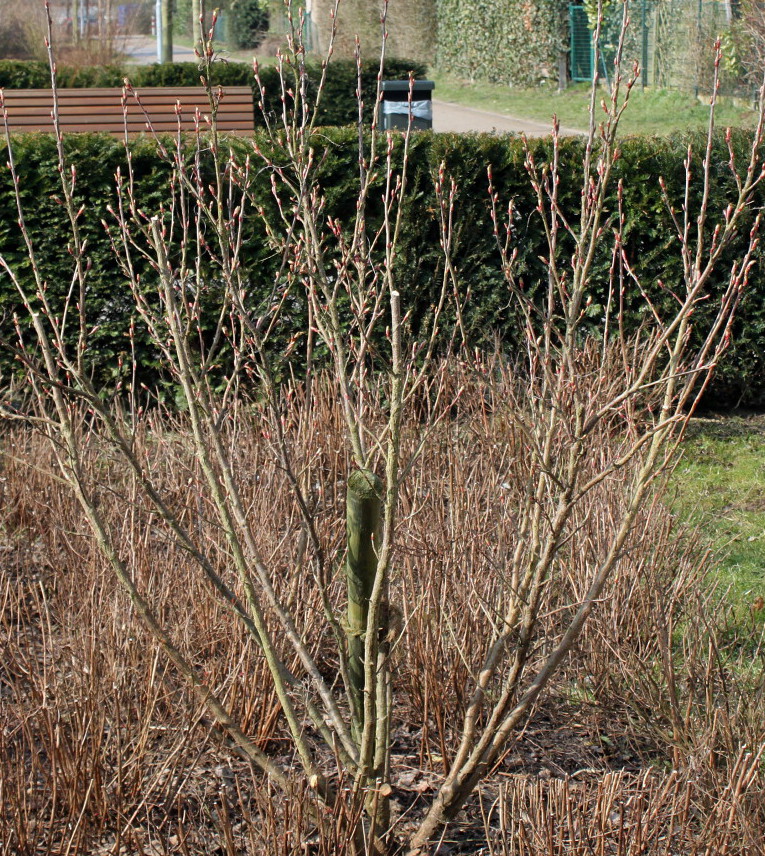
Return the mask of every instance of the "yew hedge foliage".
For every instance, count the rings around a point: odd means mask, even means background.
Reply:
[[[525,173],[523,143],[517,138],[482,135],[419,134],[411,138],[409,195],[420,213],[406,219],[398,252],[399,278],[411,291],[406,303],[414,308],[409,321],[415,333],[429,319],[440,282],[443,262],[432,177],[442,161],[457,181],[455,262],[462,288],[469,292],[462,318],[471,344],[493,348],[496,342],[512,356],[516,323],[500,267],[489,215],[487,165],[491,164],[494,183],[502,198],[515,200],[520,273],[528,292],[545,291],[544,242]],[[75,135],[65,138],[69,158],[79,166],[77,192],[85,206],[81,222],[90,261],[89,287],[94,298],[89,357],[98,381],[110,390],[136,357],[139,379],[148,386],[161,389],[164,382],[149,337],[133,316],[133,301],[114,263],[106,225],[110,223],[109,205],[115,202],[115,174],[126,162],[122,143],[102,135]],[[631,138],[624,140],[617,166],[624,177],[623,231],[626,254],[641,280],[652,284],[654,303],[672,303],[674,285],[682,281],[677,252],[669,252],[678,236],[659,187],[659,175],[664,178],[667,196],[679,208],[684,186],[683,160],[689,144],[700,150],[704,140],[681,136],[663,139]],[[56,148],[51,135],[40,134],[17,137],[16,156],[23,199],[28,202],[28,224],[53,306],[63,301],[71,284],[59,275],[68,268],[68,224],[57,200]],[[734,326],[732,343],[705,399],[710,406],[765,404],[765,281],[761,254]],[[353,128],[322,130],[323,162],[321,179],[329,213],[345,225],[353,221],[359,137]],[[270,255],[258,216],[246,220],[248,299],[253,306],[273,299],[281,260]],[[157,157],[153,140],[137,140],[131,147],[137,199],[160,202],[167,186],[167,168]],[[19,231],[8,171],[4,166],[0,175],[0,252],[18,269],[30,269]],[[17,337],[14,315],[18,296],[6,277],[0,280],[0,367],[6,380],[14,368],[13,344]],[[562,141],[561,157],[572,178],[561,191],[562,210],[576,211],[583,144],[575,138]],[[710,210],[723,210],[733,189],[723,134],[716,139]],[[610,284],[611,252],[604,251],[594,270],[586,313],[595,322],[601,317]],[[275,341],[276,356],[294,334],[300,336],[306,325],[306,310],[299,295],[290,295],[280,335]],[[628,327],[639,326],[646,303],[632,282],[614,283],[622,298]],[[258,201],[277,218],[276,206],[268,179],[253,173]],[[212,279],[202,283],[212,329],[221,303],[217,283]],[[252,141],[232,137],[226,144],[240,162],[251,151]],[[549,155],[550,140],[531,141],[538,163]],[[750,142],[748,133],[734,133],[733,146],[742,156]],[[744,228],[728,252],[733,259],[749,237]],[[617,217],[617,199],[612,199],[610,216]]]

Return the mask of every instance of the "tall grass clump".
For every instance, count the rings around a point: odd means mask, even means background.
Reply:
[[[469,289],[452,261],[459,190],[443,166],[433,177],[443,259],[428,322],[413,333],[397,255],[403,211],[418,204],[409,192],[409,134],[380,133],[359,128],[357,201],[344,218],[328,216],[319,171],[325,149],[297,32],[280,64],[283,83],[282,117],[240,157],[215,128],[218,92],[210,90],[210,119],[193,138],[156,139],[157,157],[170,171],[171,205],[136,198],[129,145],[103,222],[113,246],[115,287],[131,294],[136,326],[146,330],[178,395],[171,410],[125,373],[115,388],[95,386],[87,344],[100,320],[89,311],[88,248],[79,231],[78,166],[68,162],[55,117],[62,209],[71,229],[68,301],[52,310],[17,186],[19,228],[26,241],[28,266],[0,263],[19,293],[17,355],[26,388],[5,412],[18,420],[4,438],[6,549],[14,581],[5,585],[2,615],[9,653],[3,662],[3,839],[16,851],[262,852],[427,853],[470,811],[484,819],[483,844],[512,852],[550,852],[570,834],[574,808],[642,792],[660,829],[678,805],[687,808],[685,841],[705,842],[704,811],[738,830],[757,827],[759,758],[736,734],[727,753],[715,746],[717,778],[701,793],[686,775],[664,781],[607,778],[583,791],[486,788],[551,686],[569,680],[578,656],[593,663],[612,638],[602,603],[636,604],[681,554],[657,497],[685,425],[722,351],[753,262],[761,213],[751,211],[751,193],[763,178],[761,119],[747,163],[730,162],[736,188],[722,213],[707,205],[715,102],[706,147],[687,154],[685,202],[671,214],[684,271],[667,313],[643,290],[646,322],[636,334],[625,333],[622,295],[634,272],[622,245],[623,194],[608,208],[618,125],[638,73],[622,74],[623,33],[610,95],[599,124],[594,86],[578,217],[566,219],[557,203],[562,183],[557,125],[550,160],[540,164],[528,148],[524,165],[546,236],[545,279],[534,300],[516,268],[517,224],[512,200],[501,200],[488,169],[487,223],[518,319],[520,347],[513,356],[475,352],[461,320]],[[244,220],[261,216],[278,269],[267,300],[253,302],[242,269]],[[357,544],[346,536],[346,500],[363,479],[379,512],[364,537],[366,583],[353,589]],[[694,350],[687,344],[710,279],[740,228],[750,236]],[[608,295],[597,334],[584,334],[595,251],[607,240],[613,250]],[[678,760],[683,751],[675,637],[669,625],[659,651]],[[526,802],[552,833],[541,845],[506,817]],[[251,179],[260,170],[269,174],[277,213],[268,215]],[[212,294],[221,308],[211,326],[204,308]],[[305,330],[290,327],[297,308],[309,316]],[[210,79],[211,47],[201,73]],[[13,138],[6,134],[14,180]],[[287,343],[275,357],[271,341]]]

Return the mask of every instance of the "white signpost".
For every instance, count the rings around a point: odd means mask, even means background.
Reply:
[[[157,62],[161,64],[163,53],[163,42],[164,34],[162,30],[162,0],[156,0],[155,7],[155,28],[157,40]]]

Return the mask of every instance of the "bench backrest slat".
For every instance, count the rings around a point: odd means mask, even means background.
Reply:
[[[205,129],[211,111],[207,91],[201,87],[161,87],[141,89],[138,93],[140,105],[132,93],[127,92],[123,106],[123,90],[119,88],[58,89],[58,104],[60,125],[63,132],[104,131],[121,136],[127,123],[128,134],[132,135],[147,132],[147,116],[156,132],[175,132],[178,127],[177,105],[180,105],[181,128],[185,131],[194,131],[196,111],[200,111],[200,126]],[[3,92],[9,126],[14,131],[52,131],[53,94],[50,89],[30,90],[7,90]],[[223,87],[217,111],[218,130],[246,132],[254,128],[252,89],[246,86],[236,87]]]

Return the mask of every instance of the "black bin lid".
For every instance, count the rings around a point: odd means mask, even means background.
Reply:
[[[431,99],[431,93],[435,87],[435,82],[428,80],[391,80],[387,81],[382,81],[381,86],[383,98],[386,98],[386,93],[390,93],[390,100],[407,100],[411,88],[413,98],[418,97],[414,100]]]

